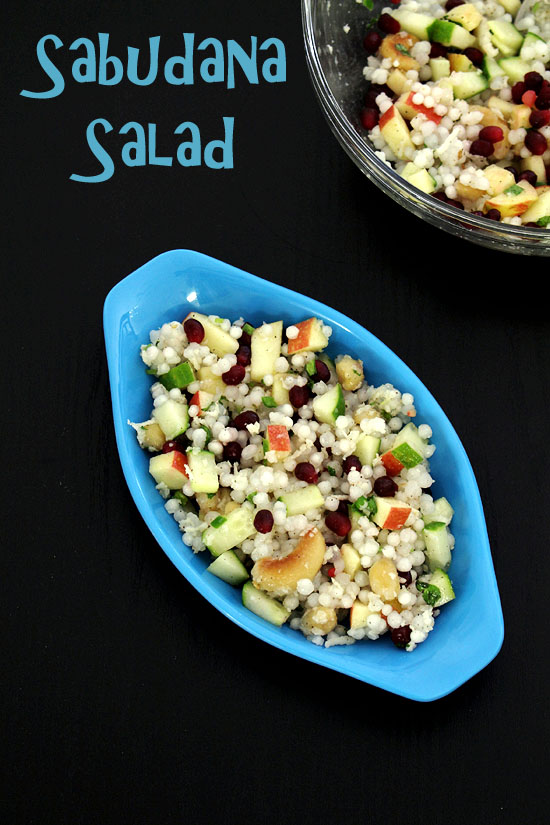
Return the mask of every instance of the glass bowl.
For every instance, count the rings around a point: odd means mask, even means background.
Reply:
[[[302,17],[307,61],[316,95],[332,130],[342,147],[357,166],[371,181],[394,200],[425,221],[445,231],[485,247],[523,255],[550,256],[550,231],[527,227],[517,227],[499,223],[456,209],[422,192],[410,184],[378,158],[359,119],[361,104],[367,86],[362,71],[367,62],[367,55],[363,47],[366,24],[380,13],[389,1],[374,0],[374,9],[369,10],[356,0],[302,0]]]

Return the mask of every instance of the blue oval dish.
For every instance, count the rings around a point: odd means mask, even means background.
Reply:
[[[481,670],[496,656],[503,642],[504,626],[481,501],[473,471],[461,442],[438,403],[409,368],[379,340],[355,322],[323,304],[192,250],[175,250],[161,254],[118,283],[108,294],[104,308],[104,327],[117,443],[124,475],[136,505],[155,538],[181,573],[204,597],[237,625],[276,647],[391,692],[418,701],[432,701],[450,693]],[[168,514],[148,472],[148,457],[138,446],[134,431],[126,422],[148,419],[150,412],[149,380],[139,355],[140,345],[148,341],[149,331],[167,321],[182,319],[190,310],[219,314],[232,319],[243,316],[252,323],[283,318],[285,325],[315,314],[333,327],[329,352],[349,353],[364,360],[369,383],[391,382],[402,391],[413,393],[420,420],[431,424],[437,449],[430,463],[440,491],[454,506],[453,533],[457,537],[451,572],[457,598],[443,608],[432,633],[411,654],[396,648],[386,639],[326,649],[309,643],[300,632],[271,625],[242,606],[240,588],[234,588],[207,572],[208,553],[195,555],[184,543],[175,520]]]

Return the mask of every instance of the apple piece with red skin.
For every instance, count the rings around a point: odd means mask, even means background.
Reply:
[[[498,209],[502,218],[520,215],[526,212],[533,203],[537,200],[538,194],[537,189],[525,180],[521,180],[516,184],[514,184],[498,195],[487,200],[484,205],[484,209],[486,212],[493,208]]]
[[[267,433],[264,445],[266,452],[274,451],[277,455],[277,459],[281,460],[289,455],[291,451],[291,446],[289,434],[287,428],[283,425],[268,425],[267,429]]]
[[[381,116],[379,123],[380,131],[384,139],[396,157],[401,160],[407,160],[411,154],[415,151],[415,147],[411,139],[409,129],[405,120],[394,104]]]
[[[418,114],[422,114],[428,119],[439,125],[443,116],[437,115],[434,109],[418,103],[414,103],[415,92],[407,91],[399,97],[395,104],[396,107],[406,120],[411,120]]]
[[[239,346],[238,341],[222,329],[220,325],[210,320],[208,316],[195,312],[190,312],[181,323],[185,324],[188,319],[193,319],[199,321],[203,327],[204,331],[203,345],[208,346],[211,351],[220,357],[230,353],[234,354],[237,350]]]
[[[201,415],[203,411],[207,409],[213,401],[215,397],[213,394],[206,392],[202,390],[199,390],[191,397],[190,402],[190,406],[198,406],[198,415]]]
[[[383,529],[396,530],[401,529],[406,522],[411,512],[411,506],[402,501],[391,497],[385,497],[373,496],[377,509],[373,517],[374,522]]]
[[[186,455],[176,450],[158,455],[151,458],[149,464],[149,471],[157,483],[163,483],[170,489],[178,490],[182,488],[189,478],[188,460]]]
[[[316,318],[310,318],[294,325],[298,330],[298,335],[294,338],[288,340],[288,354],[291,355],[310,351],[317,352],[325,348],[328,344],[328,339],[323,330],[322,322]]]

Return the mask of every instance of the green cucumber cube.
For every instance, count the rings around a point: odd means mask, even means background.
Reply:
[[[254,513],[252,508],[246,504],[228,514],[225,521],[220,526],[214,527],[212,523],[202,534],[202,538],[205,545],[216,558],[226,551],[236,547],[255,532],[254,523]]]
[[[242,602],[245,607],[258,616],[277,626],[281,626],[289,617],[290,613],[281,603],[267,595],[265,592],[257,589],[251,581],[247,581],[244,585],[242,591]]]
[[[207,568],[208,571],[229,584],[233,586],[240,585],[248,579],[249,575],[247,570],[233,550],[227,550],[215,559]]]
[[[184,362],[172,368],[166,373],[158,377],[159,382],[167,389],[170,390],[175,388],[184,389],[195,380],[195,377],[191,366],[188,362]]]

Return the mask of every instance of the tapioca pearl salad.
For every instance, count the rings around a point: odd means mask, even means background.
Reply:
[[[417,188],[450,205],[506,224],[550,228],[550,4],[545,0],[535,3],[528,14],[519,14],[520,0],[446,0],[403,0],[400,5],[387,7],[366,34],[363,43],[369,56],[363,73],[369,83],[361,118],[378,156]]]
[[[428,637],[442,606],[456,597],[448,573],[455,540],[449,528],[454,512],[446,497],[433,498],[429,460],[435,449],[429,424],[416,422],[414,397],[388,383],[369,385],[363,362],[349,353],[327,356],[332,329],[317,317],[307,318],[285,326],[280,319],[252,327],[243,317],[235,320],[192,312],[182,322],[174,321],[150,332],[150,341],[141,347],[141,357],[151,378],[152,411],[148,420],[133,424],[140,446],[150,454],[149,469],[168,512],[177,521],[184,542],[196,553],[210,553],[209,572],[242,591],[243,605],[275,626],[286,622],[314,644],[328,647],[388,636],[396,646],[411,651]]]

